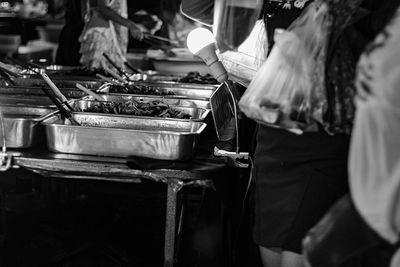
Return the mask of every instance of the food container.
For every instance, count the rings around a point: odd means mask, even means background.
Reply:
[[[40,122],[46,118],[54,114],[57,110],[50,108],[37,107],[23,106],[16,107],[14,106],[0,106],[0,109],[3,114],[5,127],[6,139],[6,146],[13,148],[26,148],[30,147],[44,139],[44,134],[43,129]],[[2,131],[0,131],[0,141],[3,138]]]
[[[130,78],[131,80],[136,81],[158,82],[175,82],[183,76],[180,75],[171,75],[165,74],[166,75],[161,74],[157,73],[159,72],[149,73],[144,72],[142,73],[136,73],[131,75]]]
[[[121,117],[80,113],[76,113],[72,116],[82,126],[71,125],[58,114],[44,120],[43,123],[46,132],[48,149],[53,152],[120,157],[136,156],[167,160],[181,160],[190,158],[193,154],[199,135],[206,127],[205,123],[189,121],[176,121],[160,119],[148,119],[122,116]]]
[[[116,94],[101,94],[100,96],[106,101],[110,101],[122,103],[123,102],[135,100],[136,101],[141,101],[146,102],[158,100],[163,102],[169,105],[187,107],[199,108],[206,109],[210,109],[210,102],[207,100],[200,100],[196,99],[182,98],[171,96],[146,96],[138,95]],[[87,100],[94,101],[95,99],[91,96],[87,96],[82,99]]]
[[[0,95],[0,105],[24,106],[45,107],[55,107],[53,103],[47,96],[31,95],[23,95],[25,94],[18,95],[15,94],[11,95]]]
[[[69,77],[61,76],[50,77],[58,88],[74,88],[76,83],[79,83],[87,88],[92,89],[96,89],[100,87],[104,82],[100,80],[96,79],[91,80],[81,79],[84,77],[74,76],[67,76]],[[43,86],[48,87],[47,83],[40,77],[36,75],[23,75],[25,76],[13,79],[16,86],[29,87],[41,87]]]
[[[188,84],[178,83],[156,82],[134,82],[133,84],[137,86],[147,86],[151,88],[167,94],[170,93],[168,96],[180,97],[184,97],[194,99],[199,99],[208,100],[212,94],[218,86],[212,85],[204,85]],[[109,84],[105,84],[97,91],[107,93],[116,93],[121,94],[121,92],[113,89]],[[142,95],[148,95],[147,93]]]
[[[45,96],[45,94],[41,88],[39,87],[34,87],[14,86],[11,86],[7,87],[0,87],[0,95],[6,95],[4,96],[12,95],[21,95],[40,96]],[[68,98],[81,98],[87,95],[87,94],[76,88],[61,88],[60,90],[63,94],[65,96]],[[0,96],[0,98],[3,97],[3,96]]]
[[[105,116],[114,117],[130,117],[143,118],[152,119],[157,117],[139,116],[119,114],[109,114],[99,113],[86,112],[84,111],[102,102],[98,101],[82,100],[74,100],[76,101],[71,101],[71,105],[74,110],[78,113],[97,114],[101,114]],[[198,108],[188,107],[174,106],[170,106],[170,108],[189,114],[192,117],[189,119],[167,118],[160,118],[165,120],[182,121],[180,120],[200,121],[204,121],[210,112],[210,110]]]

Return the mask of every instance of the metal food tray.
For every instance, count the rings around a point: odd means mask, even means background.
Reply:
[[[41,96],[45,96],[45,94],[41,88],[42,87],[35,87],[13,86],[8,86],[6,87],[0,87],[0,95],[30,95]],[[80,90],[76,88],[62,88],[60,89],[64,96],[68,98],[81,98],[87,95],[87,94]]]
[[[79,83],[87,88],[92,89],[96,89],[100,87],[104,82],[100,80],[85,80],[81,77],[75,76],[70,76],[68,77],[62,77],[62,79],[59,77],[51,77],[53,81],[58,88],[75,88],[75,83]],[[18,78],[14,78],[13,80],[16,86],[31,87],[41,87],[43,86],[48,87],[47,83],[41,78],[36,75],[28,75]]]
[[[46,118],[56,113],[55,109],[39,107],[21,106],[17,107],[13,106],[0,106],[0,109],[3,114],[4,118],[5,129],[6,137],[6,146],[13,148],[27,148],[32,146],[40,141],[40,139],[44,139],[44,133],[40,122]],[[3,136],[0,130],[0,140],[2,140]]]
[[[159,117],[140,116],[120,114],[111,114],[97,113],[85,112],[85,110],[91,107],[96,104],[102,103],[98,101],[82,100],[75,100],[70,102],[72,107],[76,112],[73,113],[99,114],[102,114],[109,117],[128,117],[145,118],[150,119],[157,118]],[[159,118],[165,120],[182,121],[182,120],[186,121],[190,120],[191,121],[204,121],[210,112],[210,110],[198,108],[189,107],[173,106],[171,105],[170,107],[176,110],[187,113],[187,114],[192,115],[190,119],[167,118]]]
[[[55,107],[54,103],[46,96],[32,95],[27,95],[23,94],[19,95],[18,94],[14,94],[12,95],[0,95],[0,105],[24,106],[43,107]]]
[[[155,88],[160,87],[176,87],[180,88],[197,89],[210,90],[214,90],[221,84],[203,84],[187,83],[183,83],[171,81],[137,81],[133,84],[140,85],[145,85],[150,86]]]
[[[43,123],[46,132],[48,149],[54,152],[91,155],[124,157],[135,156],[167,160],[181,160],[190,158],[193,154],[199,134],[205,129],[206,123],[187,121],[170,121],[162,119],[154,119],[150,120],[141,118],[127,117],[115,117],[102,115],[98,115],[79,113],[81,114],[73,114],[74,119],[82,126],[72,125],[58,114],[46,119]]]
[[[206,86],[208,85],[201,86],[189,84],[176,83],[144,82],[134,82],[133,84],[138,86],[142,85],[152,87],[150,88],[156,89],[162,92],[171,92],[175,95],[167,95],[170,96],[178,97],[180,96],[193,99],[199,99],[208,100],[217,87],[213,86]],[[99,92],[108,93],[119,93],[109,89],[109,84],[106,84],[99,88]]]
[[[118,94],[99,94],[105,100],[103,101],[124,102],[133,100],[147,102],[156,100],[160,100],[169,105],[187,107],[207,109],[211,109],[210,102],[211,101],[205,100],[192,99],[186,98],[182,98],[171,96],[146,96],[140,95]],[[86,100],[94,101],[95,99],[91,96],[87,96],[81,99]]]
[[[205,86],[203,85],[216,87],[219,85],[217,84],[211,83],[213,84],[205,83],[188,83],[178,82],[178,80],[186,76],[184,75],[174,75],[162,74],[140,73],[136,73],[130,76],[131,80],[135,81],[150,82],[154,82],[172,84],[185,84],[199,86]]]
[[[141,81],[162,82],[174,82],[184,76],[176,75],[169,75],[146,73],[135,73],[130,76],[131,80],[137,81]]]

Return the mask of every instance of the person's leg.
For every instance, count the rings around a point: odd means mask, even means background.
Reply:
[[[281,255],[281,263],[280,267],[304,267],[304,257],[301,255],[293,252],[287,251],[283,251]]]
[[[264,267],[281,267],[281,250],[278,248],[267,248],[260,246],[259,247],[260,254],[262,262],[262,263]]]

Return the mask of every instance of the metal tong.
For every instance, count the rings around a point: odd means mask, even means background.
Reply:
[[[20,63],[19,64],[25,67],[31,71],[41,76],[43,79],[49,86],[53,94],[50,93],[46,88],[42,88],[43,92],[49,97],[59,110],[63,116],[69,120],[73,125],[80,125],[73,117],[72,113],[70,112],[74,112],[74,110],[68,102],[68,100],[62,93],[59,89],[45,72],[39,72],[30,66],[28,62],[27,64]]]
[[[108,62],[116,69],[121,76],[125,76],[129,81],[130,79],[130,78],[128,74],[119,67],[116,63],[112,61],[110,57],[105,53],[103,53],[103,55]]]
[[[72,113],[70,113],[74,111],[73,110],[69,110],[64,107],[60,102],[55,95],[51,94],[47,89],[43,88],[42,87],[43,92],[49,97],[59,110],[62,115],[67,119],[74,125],[80,125],[73,117]]]
[[[172,46],[176,46],[180,44],[179,43],[170,39],[154,35],[147,32],[145,32],[144,35],[144,40],[147,40],[155,43],[156,42],[160,43],[163,42],[167,43]]]

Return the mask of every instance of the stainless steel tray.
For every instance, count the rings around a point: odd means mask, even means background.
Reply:
[[[191,99],[187,98],[182,98],[171,96],[146,96],[140,95],[118,94],[101,94],[100,96],[105,100],[103,101],[124,102],[134,100],[148,102],[148,101],[161,100],[169,105],[198,108],[209,109],[211,108],[210,101],[206,100]],[[95,99],[91,96],[87,96],[81,99],[86,100],[94,101]]]
[[[174,75],[168,75],[158,74],[155,72],[157,74],[148,73],[137,73],[130,76],[131,80],[138,81],[142,81],[161,82],[166,82],[166,81],[170,82],[174,82],[184,76]]]
[[[123,117],[114,117],[101,115],[85,114],[80,114],[73,114],[75,120],[82,125],[80,126],[71,125],[59,115],[55,115],[43,121],[45,128],[47,139],[47,145],[49,150],[55,152],[92,155],[124,157],[135,156],[169,160],[181,160],[190,158],[193,154],[199,134],[205,129],[206,123],[187,121],[171,121],[160,119],[154,119],[150,120],[141,118]]]
[[[55,106],[51,100],[46,96],[32,95],[28,95],[20,94],[22,95],[14,94],[12,95],[0,95],[0,105],[24,106],[46,107],[55,107]]]
[[[190,121],[204,121],[210,112],[210,110],[198,108],[189,107],[173,106],[171,105],[170,107],[179,111],[184,112],[192,116],[191,117]],[[82,100],[75,100],[71,101],[71,105],[76,112],[75,113],[100,114],[98,113],[85,112],[85,110],[101,102],[98,101]],[[111,117],[131,117],[152,119],[157,117],[138,116],[119,114],[107,114],[99,113],[106,116]],[[160,118],[166,120],[183,121],[181,120],[187,121],[187,119],[169,118]]]
[[[16,148],[26,148],[30,147],[35,144],[42,139],[44,140],[44,134],[40,121],[44,120],[47,116],[48,117],[52,115],[57,111],[55,109],[47,108],[42,108],[25,106],[21,107],[11,106],[0,106],[0,109],[3,114],[4,118],[5,129],[6,137],[6,143],[7,147]],[[3,136],[0,130],[0,140],[2,140]]]
[[[205,86],[199,86],[190,84],[174,83],[147,82],[134,82],[133,85],[141,85],[148,86],[152,88],[156,89],[162,92],[171,92],[175,95],[168,95],[171,96],[177,96],[177,97],[181,96],[193,99],[199,99],[208,100],[217,87],[213,86],[203,85]],[[110,93],[119,93],[111,90],[108,83],[99,88],[99,92]]]
[[[156,87],[160,86],[161,87],[176,87],[181,88],[196,89],[211,90],[215,90],[219,85],[220,84],[214,85],[216,84],[202,84],[186,83],[182,83],[170,81],[136,81],[138,82],[134,82],[134,84],[139,84],[148,85],[156,88]]]
[[[82,80],[82,77],[72,77],[68,77],[68,80],[66,77],[62,77],[62,79],[58,79],[61,77],[52,77],[52,79],[55,84],[58,88],[74,88],[76,83],[79,82],[79,83],[87,88],[92,89],[96,89],[100,87],[104,82],[100,80]],[[16,86],[31,87],[39,87],[44,86],[48,87],[47,83],[41,78],[40,78],[36,76],[31,76],[27,76],[13,79],[14,82]]]
[[[34,87],[14,86],[11,86],[7,87],[0,87],[0,95],[29,95],[46,96],[40,87]],[[60,88],[61,92],[68,98],[81,98],[87,95],[87,94],[78,89],[74,88]]]

